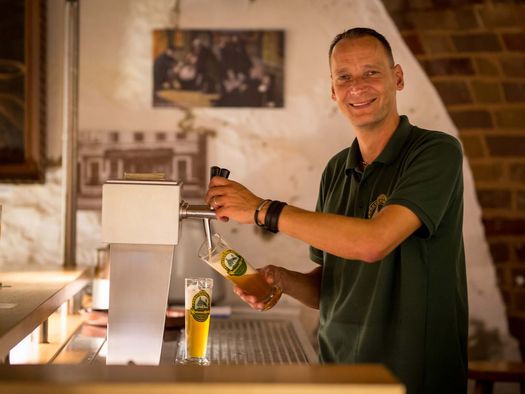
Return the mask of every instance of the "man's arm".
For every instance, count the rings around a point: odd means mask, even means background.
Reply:
[[[351,218],[347,216],[307,211],[287,204],[281,213],[278,224],[279,230],[314,247],[343,258],[374,262],[383,258],[420,227],[422,223],[415,213],[401,205],[389,205],[385,207],[372,219]],[[220,177],[214,177],[210,182],[210,186],[206,198],[209,204],[215,208],[217,216],[221,218],[230,218],[240,223],[254,223],[254,213],[256,208],[262,200],[242,185],[236,182]],[[259,222],[263,222],[268,203],[259,215]]]
[[[334,255],[348,259],[360,260],[372,263],[380,260],[386,256],[421,226],[421,221],[411,210],[401,205],[391,205],[384,207],[373,219],[352,218],[340,215],[311,212],[287,205],[283,210],[278,222],[279,230],[310,245]]]
[[[307,306],[315,309],[319,309],[319,299],[322,271],[322,267],[317,267],[308,273],[302,273],[285,269],[286,268],[270,265],[258,270],[264,276],[267,282],[273,285],[280,287],[284,293],[296,299]],[[261,310],[264,308],[264,303],[257,302],[255,297],[242,291],[238,286],[233,289],[237,295],[254,309]]]

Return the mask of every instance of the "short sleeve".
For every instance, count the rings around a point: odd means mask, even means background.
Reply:
[[[419,145],[409,153],[403,171],[385,205],[391,205],[396,204],[405,206],[415,213],[424,225],[416,234],[424,238],[430,237],[437,229],[452,200],[457,197],[457,193],[463,193],[462,181],[462,163],[463,157],[460,142],[453,137],[441,132],[429,132]]]

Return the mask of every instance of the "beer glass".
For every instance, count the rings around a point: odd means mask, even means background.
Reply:
[[[228,246],[228,245],[218,234],[214,234],[212,238],[212,248],[208,249],[208,243],[205,241],[199,249],[199,257],[223,276],[247,293],[256,297],[258,301],[264,304],[263,310],[267,310],[274,306],[281,297],[282,291],[278,286],[272,286],[267,283],[263,276],[256,271],[238,252]]]
[[[207,346],[209,329],[213,279],[209,278],[185,278],[185,354],[182,363],[186,364],[209,365],[209,361],[207,357]]]

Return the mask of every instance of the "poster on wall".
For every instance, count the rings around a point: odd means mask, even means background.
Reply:
[[[268,108],[283,107],[284,65],[284,31],[278,30],[185,30],[164,29],[153,31],[153,107],[263,107]]]
[[[42,1],[1,1],[0,25],[2,31],[0,43],[0,182],[15,183],[43,183],[45,179],[45,138],[46,88],[45,77],[46,53],[45,49],[46,35],[46,3]]]
[[[130,173],[163,173],[166,179],[183,181],[182,198],[188,201],[203,199],[208,184],[207,151],[207,134],[200,132],[155,131],[82,130],[79,132],[77,168],[78,172],[77,208],[81,210],[100,210],[102,203],[102,184],[109,179],[122,179],[125,172]]]

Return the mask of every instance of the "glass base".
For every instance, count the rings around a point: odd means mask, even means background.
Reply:
[[[210,365],[210,361],[206,358],[185,358],[183,359],[177,359],[176,361],[178,364],[191,365],[207,366]]]
[[[264,302],[264,306],[263,311],[265,311],[272,308],[279,300],[282,294],[282,290],[280,287],[274,286],[273,285],[271,294]]]

